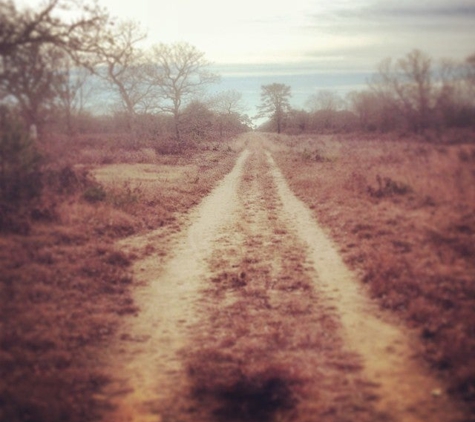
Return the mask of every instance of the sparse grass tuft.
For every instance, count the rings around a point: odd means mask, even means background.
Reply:
[[[390,197],[396,195],[405,195],[413,192],[412,188],[408,184],[400,182],[395,181],[388,177],[382,178],[379,174],[376,177],[377,184],[377,188],[370,186],[367,187],[367,191],[370,196],[375,198],[379,198]]]
[[[125,210],[134,205],[145,199],[145,197],[142,191],[140,184],[133,186],[128,181],[124,181],[121,186],[116,184],[110,187],[106,193],[107,201],[111,205],[116,208]]]
[[[89,187],[84,191],[83,196],[83,197],[87,202],[92,203],[96,203],[104,201],[107,195],[103,188],[99,185],[94,185]]]

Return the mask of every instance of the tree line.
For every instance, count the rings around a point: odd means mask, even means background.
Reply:
[[[146,50],[140,46],[147,36],[138,23],[130,21],[118,21],[96,3],[87,3],[77,0],[50,0],[37,11],[29,8],[19,9],[12,0],[0,2],[0,105],[20,117],[26,128],[32,128],[32,136],[42,138],[46,127],[54,125],[70,135],[87,126],[101,126],[100,122],[84,107],[92,91],[97,96],[97,86],[108,98],[116,98],[112,105],[116,123],[126,130],[133,142],[137,142],[144,129],[143,125],[148,122],[151,131],[170,130],[174,139],[181,144],[187,136],[196,137],[211,127],[220,134],[247,129],[250,119],[245,115],[240,92],[232,91],[223,92],[211,97],[203,98],[204,88],[218,81],[220,76],[212,72],[203,52],[188,43],[156,44]]]
[[[18,8],[12,0],[0,0],[0,107],[19,117],[25,127],[30,128],[33,137],[43,138],[46,128],[60,130],[70,135],[83,131],[104,130],[126,132],[135,146],[143,137],[152,138],[167,134],[178,143],[207,136],[212,132],[217,137],[247,129],[253,125],[245,112],[241,94],[235,91],[222,92],[212,97],[204,97],[204,89],[219,80],[219,75],[212,72],[203,52],[188,43],[168,44],[158,43],[146,49],[140,47],[147,36],[138,23],[131,21],[118,21],[96,3],[77,0],[48,0],[40,9]],[[352,92],[343,99],[336,91],[322,90],[309,96],[305,109],[295,109],[290,106],[291,86],[277,83],[263,86],[258,116],[271,118],[261,129],[295,133],[350,130],[383,131],[402,130],[419,133],[431,128],[439,131],[453,127],[475,127],[475,54],[460,62],[449,60],[437,62],[418,49],[397,60],[387,59],[381,62],[365,90]],[[92,94],[96,97],[108,97],[109,116],[99,116],[87,112],[86,105]]]
[[[475,128],[475,54],[460,62],[448,59],[437,62],[423,52],[416,49],[401,58],[394,60],[389,58],[382,61],[369,81],[365,90],[350,92],[344,99],[334,90],[321,90],[309,96],[305,109],[293,109],[290,104],[291,86],[276,83],[262,86],[261,99],[258,117],[266,116],[270,118],[260,129],[280,132],[284,131],[291,133],[366,130],[367,131],[401,131],[419,133],[429,130],[440,132],[448,128]]]

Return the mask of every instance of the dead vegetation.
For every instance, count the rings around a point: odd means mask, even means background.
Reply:
[[[389,308],[404,317],[408,325],[417,329],[423,342],[422,354],[440,374],[450,382],[450,393],[463,398],[471,405],[475,402],[475,338],[473,330],[475,287],[475,222],[474,217],[475,147],[471,143],[429,145],[413,139],[399,140],[351,135],[279,137],[277,160],[293,190],[313,209],[318,220],[325,226],[338,244],[346,262],[360,273],[372,295],[378,299],[382,307]],[[322,155],[328,159],[312,159]]]
[[[44,163],[42,175],[43,189],[41,197],[26,206],[21,215],[10,215],[10,220],[2,220],[3,232],[0,237],[0,333],[0,420],[9,422],[84,421],[96,420],[107,405],[101,398],[100,390],[108,381],[95,357],[98,349],[105,346],[124,315],[136,314],[138,310],[131,296],[131,287],[135,284],[128,266],[136,256],[123,254],[114,244],[119,239],[154,228],[163,227],[162,243],[155,246],[166,249],[167,233],[179,230],[179,216],[198,202],[232,167],[236,154],[228,143],[211,148],[207,147],[172,156],[163,156],[141,150],[128,154],[126,149],[111,149],[106,161],[112,166],[127,162],[109,178],[100,176],[102,158],[104,150],[99,141],[95,150],[92,145],[85,150],[81,144],[62,156],[51,157],[51,165]],[[177,177],[161,180],[162,169],[177,173]],[[133,168],[144,163],[149,167],[134,173]],[[147,181],[141,180],[141,174],[148,174]],[[196,169],[188,175],[184,169]],[[115,179],[119,175],[123,178],[118,183]],[[151,253],[146,249],[138,253]]]
[[[190,385],[186,410],[179,397],[168,417],[172,420],[179,414],[180,420],[233,421],[304,421],[316,419],[330,421],[368,421],[391,420],[390,415],[380,415],[373,407],[375,396],[371,385],[361,377],[359,358],[345,349],[338,330],[338,323],[332,312],[314,289],[312,279],[304,269],[302,258],[305,254],[303,247],[291,232],[282,229],[283,225],[279,211],[281,207],[265,157],[262,153],[252,155],[245,165],[239,193],[241,204],[235,228],[229,228],[235,235],[221,243],[211,260],[212,276],[203,292],[200,307],[203,315],[188,348],[183,353]]]

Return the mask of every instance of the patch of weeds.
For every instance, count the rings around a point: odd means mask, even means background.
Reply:
[[[123,209],[140,201],[142,193],[141,187],[139,186],[132,187],[130,183],[124,182],[122,186],[118,188],[111,190],[107,195],[107,201],[116,208]]]
[[[106,260],[108,264],[113,265],[111,266],[127,267],[131,265],[131,261],[128,256],[124,253],[120,251],[113,251],[108,255]]]
[[[306,149],[304,149],[304,150],[300,155],[303,160],[311,160],[311,152]]]
[[[301,154],[301,158],[306,161],[313,161],[321,163],[326,162],[331,162],[332,160],[324,155],[321,151],[317,150],[313,151],[313,152],[306,149],[304,149],[304,150]]]
[[[61,195],[70,194],[82,189],[90,184],[90,182],[87,171],[85,169],[79,170],[74,169],[72,165],[65,165],[57,169],[53,167],[46,169],[43,173],[43,181],[45,186],[53,193]]]
[[[449,260],[451,255],[454,253],[458,257],[472,260],[475,255],[475,246],[473,242],[473,227],[466,225],[456,225],[447,228],[445,231],[439,231],[429,230],[427,234],[430,241],[435,244],[437,248],[444,250],[444,257]]]
[[[392,240],[392,243],[398,252],[403,253],[407,253],[411,251],[412,250],[412,246],[411,243],[405,241],[399,240]]]
[[[458,153],[458,157],[461,162],[469,163],[470,162],[475,162],[475,149],[468,151],[464,149],[460,149]]]
[[[107,191],[99,184],[93,184],[86,189],[83,194],[83,198],[88,202],[92,204],[100,202],[107,202],[115,208],[123,209],[130,205],[136,204],[140,198],[141,191],[139,186],[132,187],[129,183],[125,182],[122,186],[113,188]]]
[[[421,207],[435,207],[437,204],[436,200],[431,196],[430,195],[426,195],[425,197],[421,199],[420,204]]]
[[[378,186],[377,188],[370,186],[367,187],[367,191],[370,196],[375,198],[379,198],[390,197],[397,195],[405,195],[413,192],[412,187],[405,183],[396,181],[388,177],[383,178],[378,175],[376,179]]]
[[[98,185],[94,185],[89,187],[84,191],[83,195],[83,199],[90,203],[96,203],[101,202],[105,200],[107,195],[105,191],[102,186]]]

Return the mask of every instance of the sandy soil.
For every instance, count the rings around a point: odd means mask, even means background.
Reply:
[[[102,359],[113,380],[102,397],[113,405],[103,421],[285,421],[460,421],[464,417],[443,393],[444,388],[417,359],[415,338],[389,316],[381,314],[365,295],[356,278],[344,265],[335,248],[312,217],[306,206],[295,197],[257,134],[249,134],[250,142],[233,169],[218,186],[182,223],[183,228],[171,241],[171,250],[167,256],[152,256],[135,263],[134,275],[141,285],[136,292],[136,300],[141,309],[139,315],[125,322],[115,344]],[[129,250],[160,238],[160,231],[124,242],[123,248]]]

